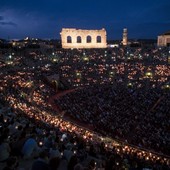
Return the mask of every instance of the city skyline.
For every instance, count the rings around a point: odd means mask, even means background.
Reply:
[[[11,0],[2,0],[0,3],[0,38],[9,38],[13,39],[17,38],[20,39],[26,37],[26,36],[40,38],[50,38],[59,39],[61,30],[63,28],[93,29],[98,29],[105,28],[107,32],[107,39],[121,39],[122,37],[123,28],[128,28],[128,38],[152,38],[157,39],[157,36],[169,30],[170,30],[170,15],[169,11],[170,7],[170,0],[149,0],[149,2],[138,1],[132,0],[128,0],[125,2],[122,0],[113,2],[110,0],[102,1],[104,0],[93,0],[93,2],[86,0],[85,2],[81,2],[77,0],[70,1],[66,0],[64,2],[61,0],[40,0],[34,1],[16,0],[15,2]]]

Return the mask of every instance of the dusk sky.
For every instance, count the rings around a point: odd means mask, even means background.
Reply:
[[[0,0],[0,38],[8,38],[12,39],[17,38],[25,38],[26,36],[38,38],[47,38],[60,39],[60,32],[62,28],[69,28],[92,29],[98,29],[105,28],[107,32],[108,39],[120,39],[122,36],[122,32],[123,28],[128,28],[128,38],[152,38],[156,39],[158,35],[167,31],[170,30],[170,0]]]

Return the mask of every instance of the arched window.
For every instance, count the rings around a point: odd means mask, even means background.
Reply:
[[[67,36],[67,43],[72,43],[72,39],[71,36]]]
[[[82,41],[81,40],[81,36],[77,36],[77,43],[81,43]]]
[[[92,39],[91,36],[87,36],[86,41],[87,43],[91,43]]]
[[[101,43],[101,36],[97,36],[96,38],[96,42],[99,43]]]

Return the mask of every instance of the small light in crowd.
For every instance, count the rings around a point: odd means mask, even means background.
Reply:
[[[119,162],[116,162],[117,167],[119,164]]]
[[[40,140],[39,145],[42,146],[43,144],[42,140],[41,142]]]

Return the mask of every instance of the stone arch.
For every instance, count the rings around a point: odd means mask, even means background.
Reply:
[[[67,43],[72,43],[72,37],[71,36],[67,36]]]
[[[82,43],[82,39],[81,36],[77,36],[77,43]]]
[[[101,43],[102,39],[100,35],[99,34],[96,38],[96,42],[99,43]]]
[[[89,43],[93,42],[92,41],[92,38],[89,34],[86,38],[86,42]]]

